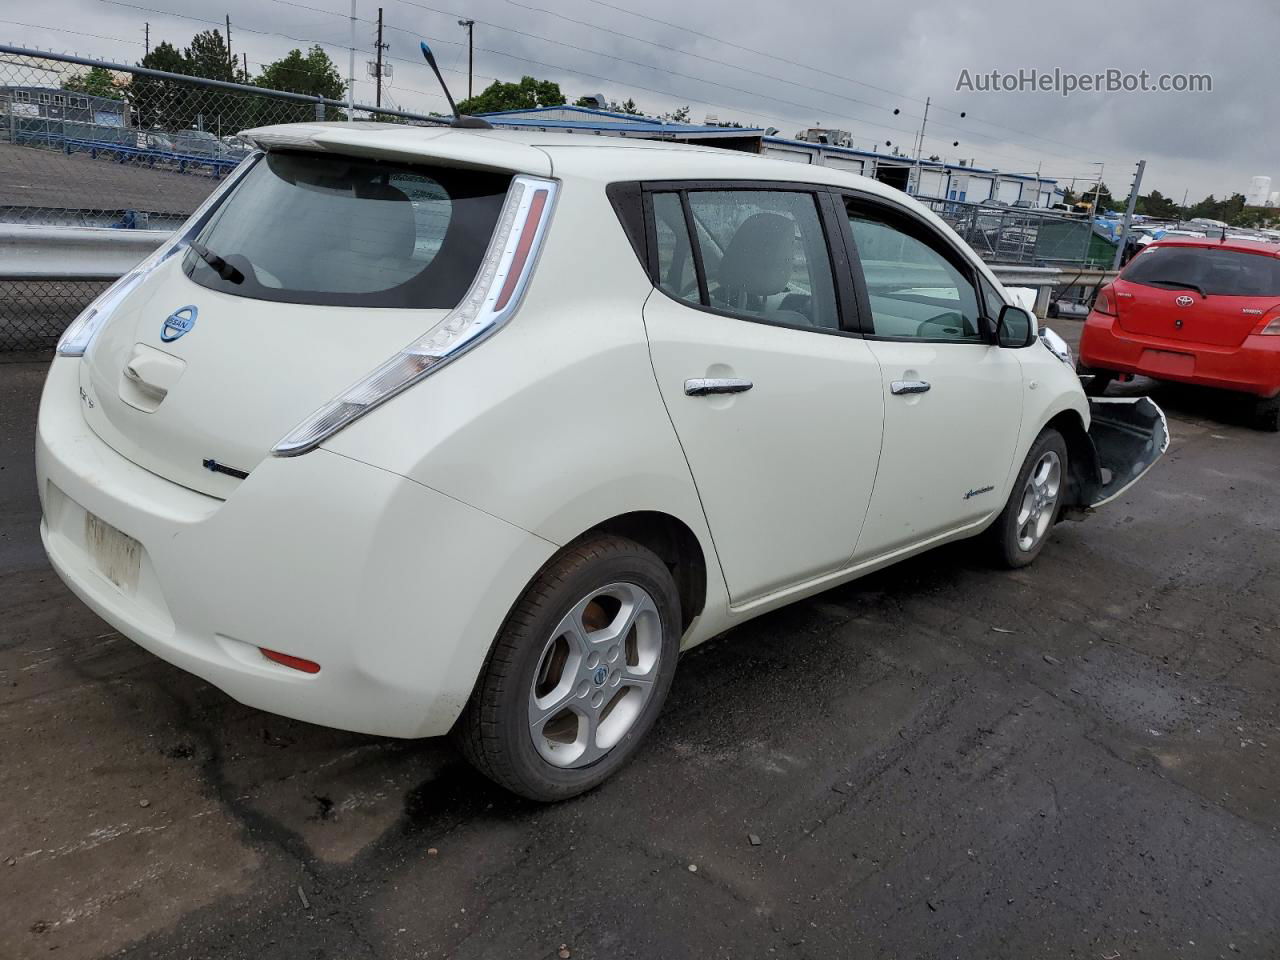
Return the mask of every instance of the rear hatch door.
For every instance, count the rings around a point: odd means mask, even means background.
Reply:
[[[1270,254],[1178,244],[1174,246],[1153,245],[1136,258],[1116,282],[1113,289],[1119,325],[1126,332],[1194,345],[1237,348],[1258,325],[1262,317],[1280,301],[1280,260]]]
[[[160,476],[213,496],[226,497],[293,427],[439,321],[461,299],[475,274],[495,226],[511,175],[305,153],[267,155],[248,172],[194,239],[215,263],[189,249],[168,259],[123,301],[92,344],[81,367],[82,408],[92,429],[119,453]]]

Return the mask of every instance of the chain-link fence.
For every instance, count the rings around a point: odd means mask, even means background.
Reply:
[[[340,102],[294,93],[173,75],[122,65],[0,46],[0,224],[18,224],[172,230],[182,223],[252,149],[237,133],[267,124],[346,119],[349,110]],[[0,279],[0,354],[50,348],[67,323],[105,286],[101,282]],[[440,123],[440,118],[357,106],[351,117],[414,124]]]
[[[991,263],[1073,267],[1109,268],[1115,253],[1115,246],[1109,239],[1096,231],[1088,217],[992,203],[973,203],[919,198],[954,229],[983,259]]]

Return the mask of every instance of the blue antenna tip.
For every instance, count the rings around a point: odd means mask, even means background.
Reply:
[[[429,45],[424,41],[420,41],[420,46],[421,52],[425,55],[430,55],[431,51]]]

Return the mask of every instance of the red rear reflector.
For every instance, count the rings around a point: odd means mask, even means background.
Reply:
[[[548,195],[548,190],[539,190],[534,193],[510,268],[501,291],[493,309],[500,310],[505,307],[513,294],[517,283],[522,273],[541,219]]]
[[[318,673],[321,669],[319,664],[309,660],[264,648],[258,648],[267,659],[285,666],[310,674]]]

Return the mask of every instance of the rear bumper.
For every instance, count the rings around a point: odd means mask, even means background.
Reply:
[[[1268,397],[1280,394],[1280,337],[1251,335],[1238,347],[1222,347],[1134,334],[1121,329],[1116,318],[1091,312],[1082,334],[1079,353],[1082,365],[1097,369],[1149,376],[1153,378],[1216,387]]]
[[[245,704],[301,720],[359,732],[404,737],[446,733],[465,704],[493,639],[512,602],[556,547],[532,534],[398,475],[322,450],[292,459],[268,458],[223,502],[164,480],[120,456],[88,429],[79,408],[76,360],[55,360],[42,398],[37,435],[37,476],[43,510],[41,536],[55,570],[82,600],[119,631],[163,659],[201,677]],[[102,573],[85,536],[89,513],[139,542],[141,555],[136,576],[123,588]],[[320,672],[308,675],[264,659],[259,646],[319,662]]]

